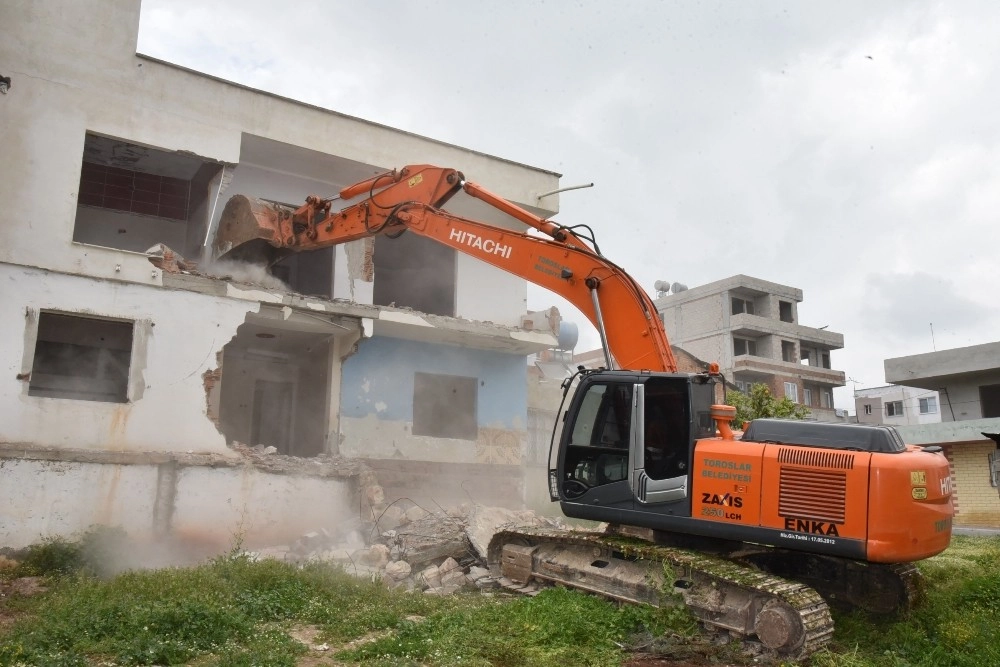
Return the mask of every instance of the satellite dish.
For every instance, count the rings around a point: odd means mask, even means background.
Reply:
[[[688,286],[684,284],[678,282],[674,282],[671,287],[671,289],[675,294],[684,291],[688,290]]]

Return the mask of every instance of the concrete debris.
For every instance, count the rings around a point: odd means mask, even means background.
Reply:
[[[242,456],[246,463],[262,471],[270,473],[315,477],[339,478],[360,477],[361,486],[366,488],[366,493],[370,484],[374,483],[375,477],[369,467],[359,460],[328,454],[306,458],[279,454],[273,446],[251,446],[235,441],[229,444],[231,449]]]
[[[470,542],[480,559],[485,559],[488,546],[494,534],[503,530],[515,527],[563,527],[560,521],[538,516],[529,510],[516,511],[498,507],[475,506],[468,515],[466,533]]]
[[[155,266],[165,272],[172,273],[191,272],[195,271],[197,264],[187,260],[164,244],[160,243],[148,249],[145,253],[149,261]]]
[[[385,568],[385,573],[394,580],[397,581],[404,579],[410,575],[412,570],[411,565],[405,561],[394,561],[388,563]]]
[[[437,566],[432,565],[421,571],[418,576],[418,580],[427,588],[437,588],[442,585],[442,581],[440,572]]]
[[[432,511],[399,501],[375,513],[368,529],[359,521],[338,527],[334,532],[319,530],[304,534],[291,545],[258,550],[251,555],[255,558],[273,558],[295,563],[330,563],[355,576],[378,582],[394,590],[421,591],[430,595],[450,595],[462,589],[485,591],[499,586],[499,582],[489,572],[485,558],[486,547],[495,532],[519,526],[565,527],[560,520],[541,517],[532,512],[474,505]]]

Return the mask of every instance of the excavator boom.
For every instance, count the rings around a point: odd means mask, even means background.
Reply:
[[[223,212],[213,249],[216,256],[240,256],[254,259],[279,257],[284,252],[314,250],[377,235],[392,237],[411,230],[553,291],[571,302],[599,329],[613,357],[621,368],[674,372],[678,369],[657,311],[649,296],[625,271],[602,256],[570,230],[519,207],[477,185],[465,181],[460,171],[418,164],[374,177],[343,189],[336,200],[346,201],[365,194],[365,199],[335,211],[331,200],[312,196],[297,210],[241,196],[231,198]],[[440,207],[461,190],[546,236],[537,236],[475,221],[448,213]]]

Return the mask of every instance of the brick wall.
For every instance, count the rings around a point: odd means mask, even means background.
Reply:
[[[945,446],[945,451],[951,464],[955,492],[956,510],[955,524],[966,526],[990,526],[1000,528],[1000,492],[990,484],[988,465],[988,454],[995,450],[995,444],[991,441],[983,443],[965,443]]]

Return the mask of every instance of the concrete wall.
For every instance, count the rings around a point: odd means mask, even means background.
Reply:
[[[338,523],[358,514],[353,481],[345,478],[318,478],[268,474],[249,467],[177,467],[173,464],[127,464],[11,459],[0,459],[0,472],[5,480],[0,489],[0,545],[19,549],[52,536],[77,536],[93,526],[120,527],[139,542],[163,541],[177,552],[161,556],[203,556],[223,552],[240,538],[249,547],[289,543],[303,533],[321,528],[334,529]],[[164,467],[173,472],[163,475]]]
[[[341,391],[341,454],[369,458],[403,458],[438,462],[520,464],[526,438],[526,384],[527,367],[522,356],[381,337],[361,341],[357,354],[344,361]],[[477,410],[478,437],[477,441],[412,435],[415,372],[424,372],[477,378],[479,382]]]
[[[332,531],[342,522],[358,515],[359,509],[350,480],[344,479],[268,474],[247,466],[234,468],[212,468],[199,466],[182,468],[178,471],[171,532],[178,539],[198,543],[219,544],[220,538],[231,539],[238,534],[244,538],[248,547],[287,544],[304,533],[325,528]]]
[[[120,526],[133,535],[152,535],[154,508],[157,491],[157,465],[118,466],[90,463],[7,459],[0,461],[0,473],[3,477],[0,496],[0,545],[13,548],[22,548],[53,535],[71,535],[85,530],[93,525]]]
[[[983,414],[979,388],[980,386],[1000,383],[1000,373],[996,373],[991,377],[981,377],[952,379],[940,392],[942,406],[941,411],[942,421],[962,421],[983,419]]]
[[[259,308],[257,303],[54,273],[0,263],[0,319],[7,324],[0,328],[0,368],[5,369],[0,382],[0,442],[86,449],[139,451],[228,452],[224,439],[206,415],[206,397],[202,374],[216,365],[216,353],[230,340],[248,312]],[[28,381],[16,376],[30,373],[34,350],[34,323],[28,315],[43,309],[136,321],[137,325],[130,374],[130,403],[111,403],[28,396]]]

